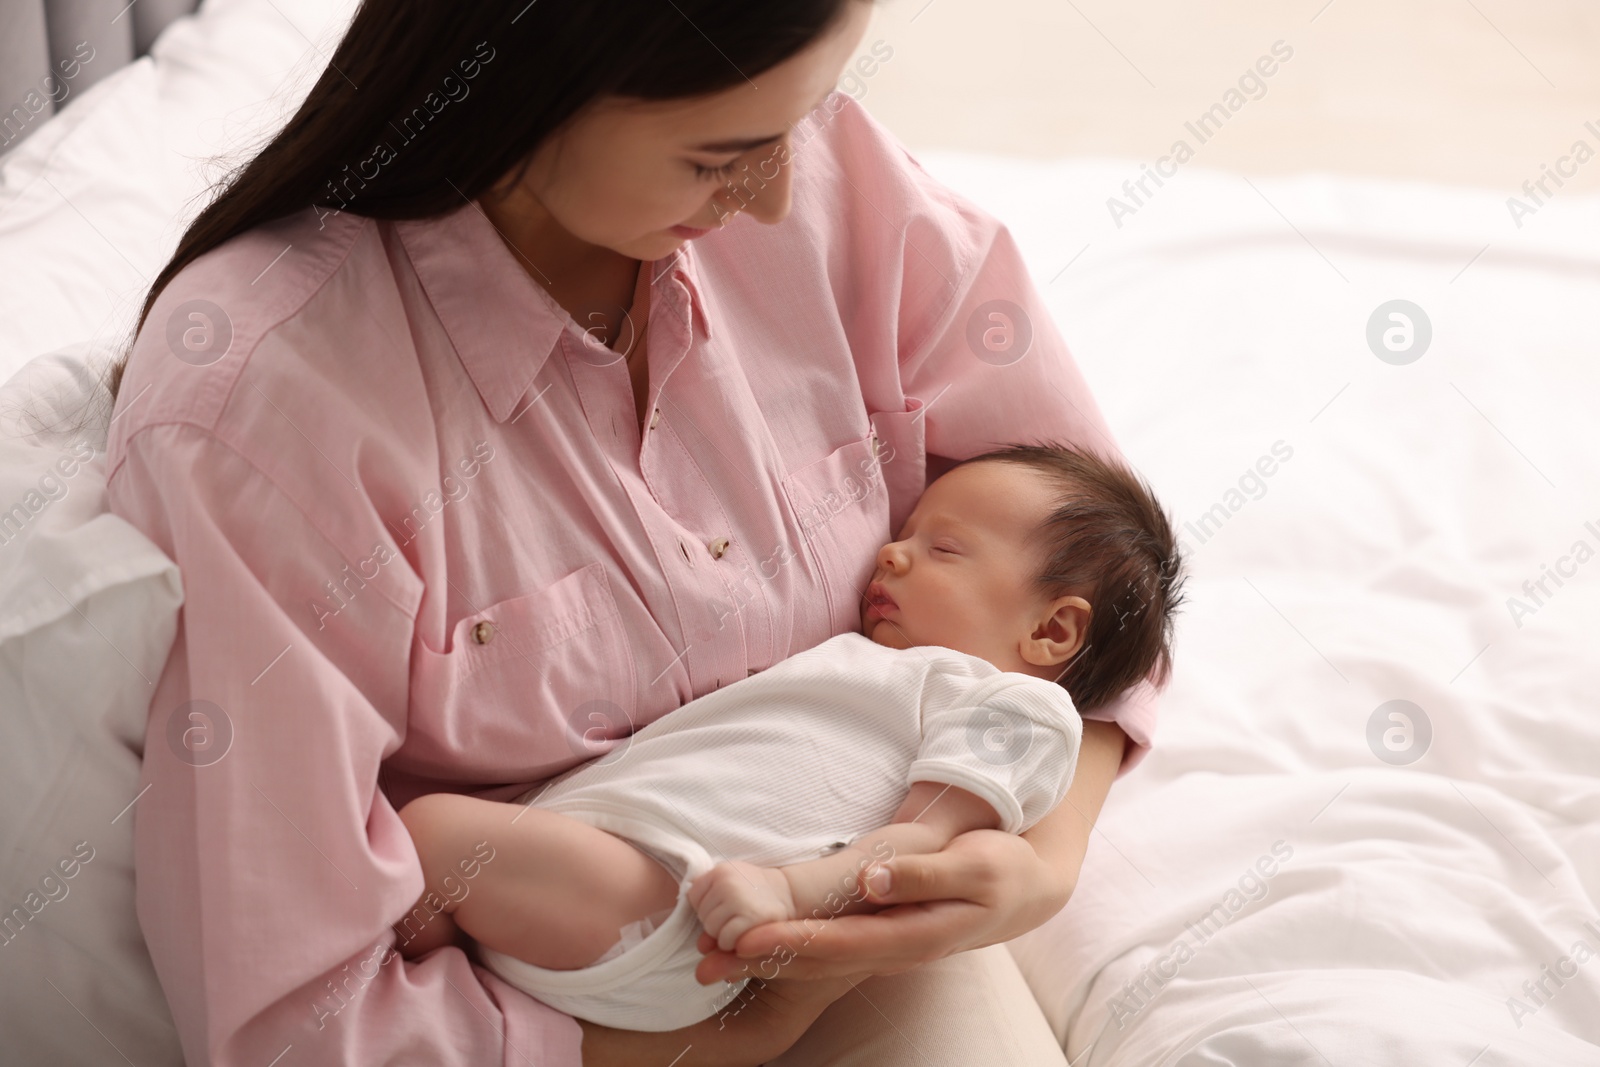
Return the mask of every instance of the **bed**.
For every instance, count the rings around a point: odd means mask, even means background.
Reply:
[[[1593,340],[1600,301],[1600,197],[1555,197],[1518,226],[1502,192],[1328,176],[1248,177],[1188,165],[1129,212],[1109,209],[1140,161],[1090,158],[1048,163],[919,152],[923,166],[1008,222],[1127,455],[1152,482],[1181,526],[1192,575],[1156,750],[1112,791],[1071,904],[1011,947],[1074,1067],[1167,1064],[1600,1064],[1600,510],[1600,455],[1593,438],[1600,381]],[[104,74],[0,159],[0,729],[0,920],[24,911],[0,936],[0,1061],[181,1063],[175,1034],[133,915],[131,841],[148,685],[164,663],[183,589],[172,562],[102,506],[105,412],[94,408],[95,374],[126,337],[139,300],[208,185],[286,115],[322,65],[351,8],[302,0],[211,0],[166,28],[146,56]]]

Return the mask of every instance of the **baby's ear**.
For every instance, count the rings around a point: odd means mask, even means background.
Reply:
[[[1057,598],[1050,604],[1050,614],[1043,619],[1023,644],[1022,653],[1024,659],[1033,665],[1045,667],[1065,665],[1081,651],[1087,639],[1092,611],[1091,604],[1081,596],[1067,595]]]

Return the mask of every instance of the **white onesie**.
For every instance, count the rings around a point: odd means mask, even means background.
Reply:
[[[737,859],[772,868],[816,858],[889,823],[913,782],[928,781],[965,788],[993,805],[1006,832],[1024,832],[1057,806],[1069,787],[1078,755],[1083,725],[1066,690],[1056,683],[998,669],[983,659],[937,645],[894,650],[850,631],[688,703],[640,729],[610,752],[517,799],[611,831],[660,860],[680,881],[677,904],[653,930],[647,921],[625,931],[621,943],[594,965],[575,970],[548,970],[481,946],[480,959],[496,974],[556,1009],[609,1027],[661,1032],[693,1024],[726,1007],[746,983],[700,985],[694,977],[701,927],[686,894],[690,882],[719,861]]]

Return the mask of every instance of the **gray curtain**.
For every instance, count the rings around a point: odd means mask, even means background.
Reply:
[[[146,51],[169,21],[196,8],[195,0],[15,0],[0,0],[0,155],[17,145],[76,95]]]

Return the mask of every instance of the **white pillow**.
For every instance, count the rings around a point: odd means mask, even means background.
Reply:
[[[196,16],[179,18],[165,29],[149,55],[117,70],[81,93],[74,91],[59,114],[39,127],[0,160],[0,336],[0,382],[8,378],[32,357],[90,338],[117,344],[128,337],[150,281],[170,257],[189,219],[207,202],[210,185],[247,158],[295,109],[327,61],[355,7],[353,0],[205,0]]]
[[[81,436],[93,449],[81,462],[71,434],[23,437],[28,430],[79,423],[110,351],[127,339],[150,278],[161,268],[211,183],[290,115],[323,67],[355,8],[354,0],[205,0],[197,15],[174,20],[145,57],[106,76],[4,157],[0,173],[0,382],[0,514],[22,506],[0,543],[0,912],[24,909],[8,930],[0,914],[0,1064],[92,1063],[182,1064],[181,1047],[137,922],[133,894],[132,831],[148,702],[173,640],[181,592],[176,567],[133,527],[104,511],[106,407],[90,410]]]
[[[76,346],[35,359],[0,390],[0,858],[0,1060],[9,1063],[87,1063],[116,1058],[106,1042],[139,1064],[182,1064],[181,1049],[137,922],[134,905],[133,822],[150,694],[173,643],[182,594],[177,566],[135,527],[104,509],[106,401],[96,379],[110,353]]]

